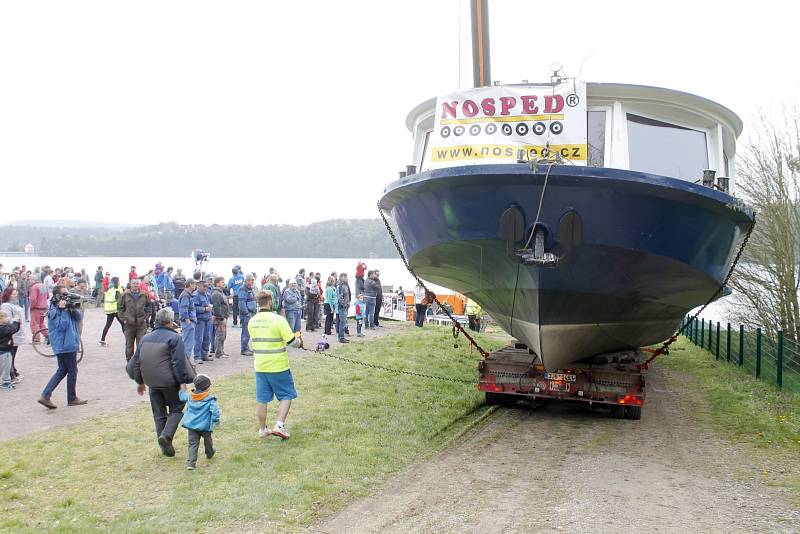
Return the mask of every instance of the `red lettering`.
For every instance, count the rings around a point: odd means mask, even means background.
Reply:
[[[538,113],[538,108],[536,104],[537,96],[535,95],[527,95],[521,97],[523,107],[522,112],[524,114],[534,114]]]
[[[560,95],[545,95],[545,104],[544,113],[557,113],[561,112],[564,108],[564,98]]]
[[[510,109],[516,105],[516,99],[513,97],[500,97],[501,107],[501,115],[505,116],[510,114]]]
[[[444,102],[442,104],[442,114],[441,119],[446,119],[449,117],[456,118],[457,110],[456,112],[457,105],[457,101],[450,102],[452,103]]]
[[[478,107],[476,103],[470,100],[465,100],[462,105],[462,112],[465,117],[473,117],[477,115],[478,111]]]
[[[489,116],[494,116],[496,111],[494,99],[490,98],[486,98],[481,101],[481,107],[484,115]]]

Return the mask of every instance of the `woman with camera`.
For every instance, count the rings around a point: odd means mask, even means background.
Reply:
[[[50,399],[54,390],[66,375],[67,379],[67,398],[69,407],[86,404],[86,400],[79,399],[76,394],[77,370],[77,363],[76,358],[80,343],[78,323],[82,320],[82,313],[65,286],[58,285],[54,289],[48,313],[48,319],[49,339],[58,362],[58,368],[45,387],[38,402],[49,409],[53,409],[57,407]]]

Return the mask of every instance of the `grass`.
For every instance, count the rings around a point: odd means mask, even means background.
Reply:
[[[212,388],[221,405],[223,425],[213,433],[218,455],[208,462],[201,453],[197,471],[185,471],[186,435],[181,429],[175,440],[177,456],[169,459],[159,455],[148,405],[90,419],[77,425],[5,442],[0,467],[0,530],[20,532],[56,531],[61,532],[191,532],[296,530],[338,510],[355,498],[368,494],[399,469],[442,448],[487,412],[475,386],[426,380],[374,370],[315,355],[293,361],[292,368],[300,397],[294,403],[287,424],[293,436],[285,443],[276,438],[258,439],[256,432],[253,374],[218,379]],[[412,328],[377,340],[337,348],[335,354],[391,367],[467,379],[474,377],[478,354],[461,344],[454,350],[449,328],[427,327],[421,330]],[[504,344],[499,338],[482,337],[480,342],[492,349]],[[270,405],[270,421],[274,421],[274,406]]]
[[[680,338],[670,355],[660,358],[657,365],[663,365],[674,371],[675,380],[688,375],[690,382],[689,387],[700,393],[706,404],[695,406],[693,415],[722,436],[734,442],[752,445],[756,455],[769,461],[778,468],[779,473],[764,472],[763,476],[774,476],[774,484],[790,488],[796,502],[800,504],[800,473],[795,465],[800,451],[800,394],[785,391],[755,378],[733,363],[728,363],[723,359],[717,361],[713,354],[696,346],[684,338]]]

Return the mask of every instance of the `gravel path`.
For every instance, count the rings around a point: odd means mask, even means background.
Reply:
[[[784,489],[770,486],[763,472],[778,469],[798,470],[798,465],[780,466],[764,465],[750,447],[721,440],[694,420],[687,409],[692,394],[688,385],[658,366],[650,375],[647,406],[641,421],[615,420],[585,407],[554,402],[542,408],[499,409],[480,427],[473,430],[456,445],[394,478],[376,494],[358,502],[310,530],[314,532],[478,532],[482,533],[577,532],[800,532],[800,512]]]
[[[0,391],[0,408],[4,416],[4,424],[0,426],[0,441],[18,437],[33,432],[76,423],[88,417],[109,412],[147,401],[147,396],[141,397],[136,393],[136,386],[127,376],[125,369],[124,338],[118,324],[114,323],[107,337],[109,347],[100,347],[97,343],[106,320],[102,309],[91,308],[86,311],[83,334],[85,354],[79,366],[77,389],[78,396],[89,401],[87,405],[68,408],[66,397],[66,379],[56,388],[51,400],[59,406],[57,410],[48,410],[36,402],[44,386],[57,367],[55,358],[46,358],[36,353],[29,343],[18,348],[17,367],[24,378],[14,391]],[[226,350],[231,356],[198,366],[198,371],[208,374],[212,379],[232,374],[252,371],[253,361],[252,357],[241,356],[239,352],[240,328],[232,328],[229,321]],[[365,342],[408,325],[383,321],[386,327],[368,333],[366,338],[351,337],[352,342]],[[309,353],[290,348],[290,358],[303,357]],[[306,343],[316,344],[320,330],[306,337]],[[333,347],[338,344],[335,336],[329,336],[329,341]],[[27,323],[23,326],[29,335],[30,329]]]

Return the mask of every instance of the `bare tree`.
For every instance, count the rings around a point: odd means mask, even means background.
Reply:
[[[770,335],[781,329],[789,339],[800,340],[800,305],[798,301],[798,285],[800,281],[800,115],[797,108],[785,111],[780,120],[774,122],[764,118],[758,123],[737,164],[737,188],[739,193],[757,213],[757,223],[743,257],[732,278],[732,285],[737,292],[736,311],[740,321],[751,326],[762,325]]]

